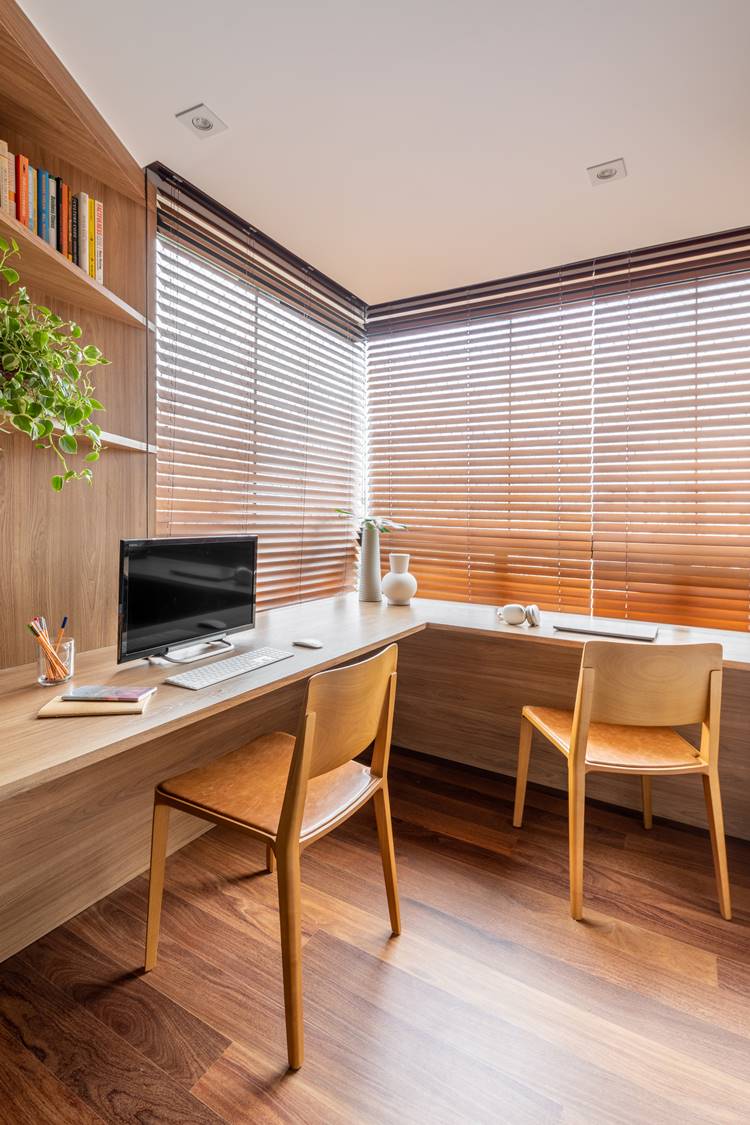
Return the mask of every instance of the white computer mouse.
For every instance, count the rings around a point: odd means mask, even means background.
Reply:
[[[292,641],[293,645],[300,647],[315,649],[323,648],[323,643],[315,638],[302,638]]]

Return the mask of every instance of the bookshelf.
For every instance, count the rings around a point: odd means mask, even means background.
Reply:
[[[115,319],[132,326],[146,327],[146,317],[104,286],[95,280],[6,212],[0,211],[0,235],[8,241],[15,239],[20,248],[21,256],[17,266],[22,273],[22,280],[33,298],[35,292],[54,293],[58,299],[85,309],[89,313]],[[16,260],[8,264],[16,265]]]
[[[4,46],[0,73],[0,138],[34,165],[64,179],[72,193],[83,192],[104,203],[104,285],[94,279],[6,212],[0,213],[0,237],[18,242],[21,256],[12,261],[33,300],[82,325],[84,343],[96,343],[111,363],[95,372],[96,393],[107,409],[95,418],[103,428],[103,453],[94,466],[93,485],[73,481],[59,494],[52,491],[49,478],[57,471],[55,455],[36,449],[24,434],[0,431],[0,570],[4,576],[4,596],[0,604],[0,667],[26,662],[32,657],[22,623],[38,612],[55,619],[68,613],[79,652],[113,643],[116,631],[116,590],[120,538],[139,538],[149,533],[155,448],[150,437],[153,417],[148,368],[153,336],[147,314],[149,213],[143,172],[15,1],[0,0],[0,39]]]

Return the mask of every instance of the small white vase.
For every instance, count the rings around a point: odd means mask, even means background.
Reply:
[[[360,557],[359,588],[359,602],[381,602],[380,533],[377,528],[367,526],[362,529],[362,537]]]
[[[390,605],[408,605],[417,590],[417,580],[408,570],[410,555],[393,553],[389,555],[390,571],[384,577],[382,583],[382,591]]]

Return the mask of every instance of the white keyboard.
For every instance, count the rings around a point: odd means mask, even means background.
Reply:
[[[294,653],[267,647],[257,649],[168,677],[166,683],[193,690],[205,688],[276,662],[292,657]]]

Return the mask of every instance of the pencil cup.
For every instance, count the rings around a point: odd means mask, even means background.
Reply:
[[[74,674],[75,644],[73,638],[61,641],[58,651],[50,650],[50,656],[40,647],[38,659],[38,684],[45,686],[55,686],[70,680]]]

